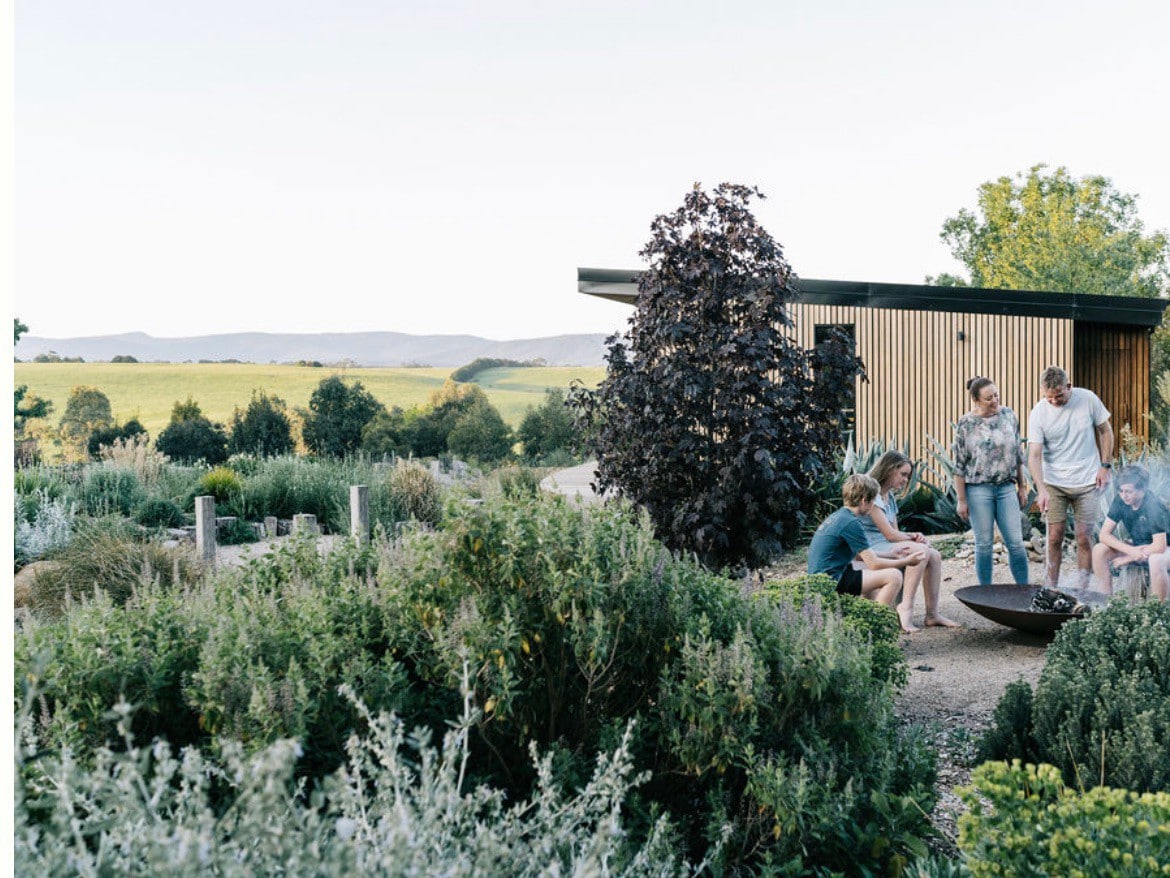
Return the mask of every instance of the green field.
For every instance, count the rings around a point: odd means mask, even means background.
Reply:
[[[307,407],[310,396],[321,380],[335,374],[348,381],[358,381],[383,404],[405,408],[426,403],[432,393],[441,386],[453,370],[444,368],[355,368],[339,369],[257,364],[75,363],[14,363],[15,383],[28,385],[29,393],[53,401],[54,409],[48,420],[54,423],[62,416],[72,387],[80,385],[96,386],[109,397],[116,421],[138,418],[153,437],[168,424],[174,403],[192,396],[209,418],[227,425],[235,408],[246,406],[254,389],[281,397],[289,407]],[[540,405],[546,387],[567,387],[574,378],[594,387],[604,375],[604,367],[531,367],[486,370],[476,378],[507,423],[517,427],[529,406]]]

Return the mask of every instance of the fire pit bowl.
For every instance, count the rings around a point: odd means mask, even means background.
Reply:
[[[1066,621],[1081,617],[1075,614],[1066,612],[1039,612],[1030,610],[1030,606],[1039,586],[1001,585],[970,586],[957,589],[954,594],[966,606],[987,619],[1018,630],[1045,635],[1054,632]],[[1108,604],[1109,596],[1099,592],[1081,588],[1059,588],[1061,592],[1067,594],[1093,610],[1104,608]]]

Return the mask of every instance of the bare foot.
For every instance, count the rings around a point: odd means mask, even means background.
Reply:
[[[925,625],[929,627],[962,628],[962,626],[950,619],[940,615],[927,616],[925,620]]]
[[[920,629],[913,625],[913,616],[911,608],[905,608],[899,605],[896,609],[900,622],[902,633],[911,634],[919,631]]]

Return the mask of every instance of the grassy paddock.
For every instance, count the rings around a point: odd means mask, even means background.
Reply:
[[[109,397],[115,418],[121,422],[137,417],[154,437],[167,425],[174,402],[192,396],[210,419],[227,424],[235,408],[245,406],[256,389],[281,397],[291,407],[306,407],[313,391],[322,379],[337,374],[347,380],[357,380],[383,404],[405,408],[425,403],[454,370],[445,368],[355,368],[339,369],[257,364],[83,363],[15,363],[15,384],[27,384],[31,394],[53,401],[54,410],[49,419],[55,423],[63,413],[72,387],[85,384],[97,387]],[[541,404],[545,387],[566,387],[574,378],[594,387],[604,375],[604,367],[533,367],[490,370],[478,376],[479,382],[506,422],[517,427],[528,407]]]

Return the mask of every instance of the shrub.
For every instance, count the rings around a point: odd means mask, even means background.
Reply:
[[[238,517],[232,517],[228,522],[217,530],[217,543],[224,545],[236,545],[253,543],[259,540],[255,529],[252,524]]]
[[[518,501],[497,497],[445,517],[443,529],[434,535],[414,535],[385,557],[377,576],[385,594],[389,647],[422,692],[428,726],[442,721],[436,706],[453,696],[463,661],[471,659],[476,701],[485,707],[473,741],[477,770],[518,796],[532,779],[516,770],[529,744],[557,748],[567,776],[577,776],[625,718],[639,713],[644,721],[638,765],[653,772],[642,794],[641,820],[660,807],[678,819],[696,856],[730,823],[732,828],[724,867],[784,866],[789,872],[891,866],[922,848],[917,839],[930,806],[933,765],[922,739],[897,734],[890,687],[874,680],[871,646],[814,600],[797,609],[789,600],[748,601],[736,585],[672,555],[653,539],[648,521],[632,522],[628,508],[573,508],[561,498]]]
[[[168,462],[165,455],[152,446],[147,435],[143,432],[127,438],[116,439],[101,448],[100,453],[101,460],[111,466],[134,471],[144,486],[155,488],[161,481]]]
[[[443,493],[439,483],[430,471],[416,462],[399,460],[390,471],[386,479],[389,501],[399,520],[408,519],[435,525],[440,519],[442,512]]]
[[[540,485],[541,477],[537,471],[529,467],[510,466],[498,469],[489,478],[494,480],[502,494],[506,497],[514,499],[539,497],[541,490]]]
[[[994,711],[993,724],[982,737],[978,746],[978,761],[985,761],[1015,759],[1034,763],[1039,762],[1032,725],[1033,695],[1031,685],[1021,680],[1009,684]]]
[[[238,474],[233,470],[225,466],[219,466],[206,473],[199,481],[197,488],[198,494],[205,496],[209,495],[214,497],[217,504],[224,504],[234,499],[242,490],[243,482]]]
[[[56,558],[60,563],[38,575],[37,586],[31,597],[30,606],[35,612],[56,613],[64,609],[67,593],[75,600],[103,590],[117,604],[123,604],[136,588],[146,583],[157,582],[166,587],[193,582],[203,571],[189,548],[168,548],[153,540],[145,540],[122,518],[101,518],[80,522],[73,538]]]
[[[19,496],[15,497],[14,508],[16,515],[14,534],[14,560],[18,567],[65,548],[71,540],[75,506],[63,497],[53,498],[45,488],[37,490],[31,497],[31,509],[24,509]]]
[[[828,611],[839,613],[845,624],[871,643],[873,651],[871,671],[875,680],[888,682],[899,687],[908,682],[908,668],[905,656],[900,647],[900,626],[896,614],[891,608],[863,598],[837,593],[835,581],[823,574],[813,574],[767,583],[764,593],[774,599],[781,597],[800,607],[811,601]]]
[[[1140,791],[1170,790],[1170,695],[1170,675],[1167,671],[1170,652],[1170,604],[1159,601],[1131,604],[1119,600],[1082,622],[1062,626],[1049,649],[1035,692],[1033,714],[1035,739],[1042,759],[1060,768],[1069,784],[1100,784]]]
[[[144,501],[134,512],[134,520],[140,525],[150,528],[178,528],[184,524],[184,517],[181,508],[174,502],[168,499],[159,497],[152,497]]]
[[[347,764],[308,800],[291,781],[299,750],[297,743],[284,740],[248,757],[232,742],[221,743],[222,758],[213,759],[160,742],[148,749],[133,746],[123,719],[125,751],[99,750],[89,771],[71,748],[33,762],[37,741],[25,735],[18,748],[14,839],[16,873],[52,877],[80,874],[259,875],[316,875],[328,878],[355,875],[478,875],[487,878],[553,874],[681,877],[693,872],[680,860],[667,822],[658,820],[641,846],[631,840],[625,805],[642,779],[634,774],[628,736],[597,765],[588,783],[571,793],[557,780],[548,755],[535,764],[539,782],[530,799],[511,802],[498,789],[469,787],[461,772],[468,753],[465,722],[447,734],[440,753],[423,737],[407,741],[402,724],[383,714],[368,719],[370,732],[347,742]],[[124,718],[130,709],[123,701],[115,713]]]
[[[99,427],[91,433],[87,442],[87,451],[90,458],[97,460],[102,458],[103,448],[110,446],[119,441],[134,441],[140,436],[146,437],[146,431],[142,424],[135,418],[128,421],[122,425],[115,425],[107,427]]]
[[[987,762],[974,771],[972,786],[958,790],[969,811],[960,817],[959,845],[971,875],[975,877],[1009,875],[1161,876],[1170,860],[1170,793],[1142,794],[1101,786],[1079,794],[1062,782],[1059,770],[1050,765],[1023,765],[1015,760],[1011,765],[1001,762]]]
[[[242,488],[233,503],[234,513],[250,520],[261,520],[267,515],[289,520],[298,513],[314,514],[322,526],[334,532],[345,532],[348,527],[348,489],[351,484],[374,484],[372,470],[350,461],[300,458],[290,456],[260,460],[254,473],[243,480]],[[371,518],[374,518],[380,499],[371,495]]]
[[[338,690],[346,684],[374,711],[397,711],[408,728],[443,729],[468,696],[483,709],[469,729],[464,777],[493,784],[515,802],[542,788],[545,769],[530,765],[530,746],[552,755],[547,770],[561,787],[584,785],[599,754],[615,751],[629,719],[639,717],[638,734],[629,745],[635,770],[653,774],[621,810],[636,843],[662,813],[677,821],[683,838],[677,849],[715,856],[719,871],[895,871],[917,852],[932,802],[933,764],[920,736],[898,733],[889,684],[874,680],[872,646],[816,601],[752,600],[741,587],[667,551],[627,506],[576,508],[560,498],[516,501],[501,497],[454,509],[436,531],[414,531],[364,547],[347,540],[325,555],[301,539],[187,592],[150,585],[137,588],[125,613],[106,596],[70,609],[62,619],[17,633],[16,680],[40,679],[47,703],[40,729],[49,741],[106,741],[113,732],[108,710],[121,689],[136,706],[135,731],[173,724],[166,737],[228,755],[227,739],[238,739],[250,753],[292,736],[305,748],[295,773],[316,780],[345,761],[344,741],[367,720]],[[378,796],[395,787],[365,776],[356,788]],[[217,814],[255,814],[254,806],[217,810]]]
[[[130,515],[145,497],[144,489],[136,473],[132,470],[102,464],[88,467],[80,491],[81,506],[86,514],[96,516],[115,514]]]

